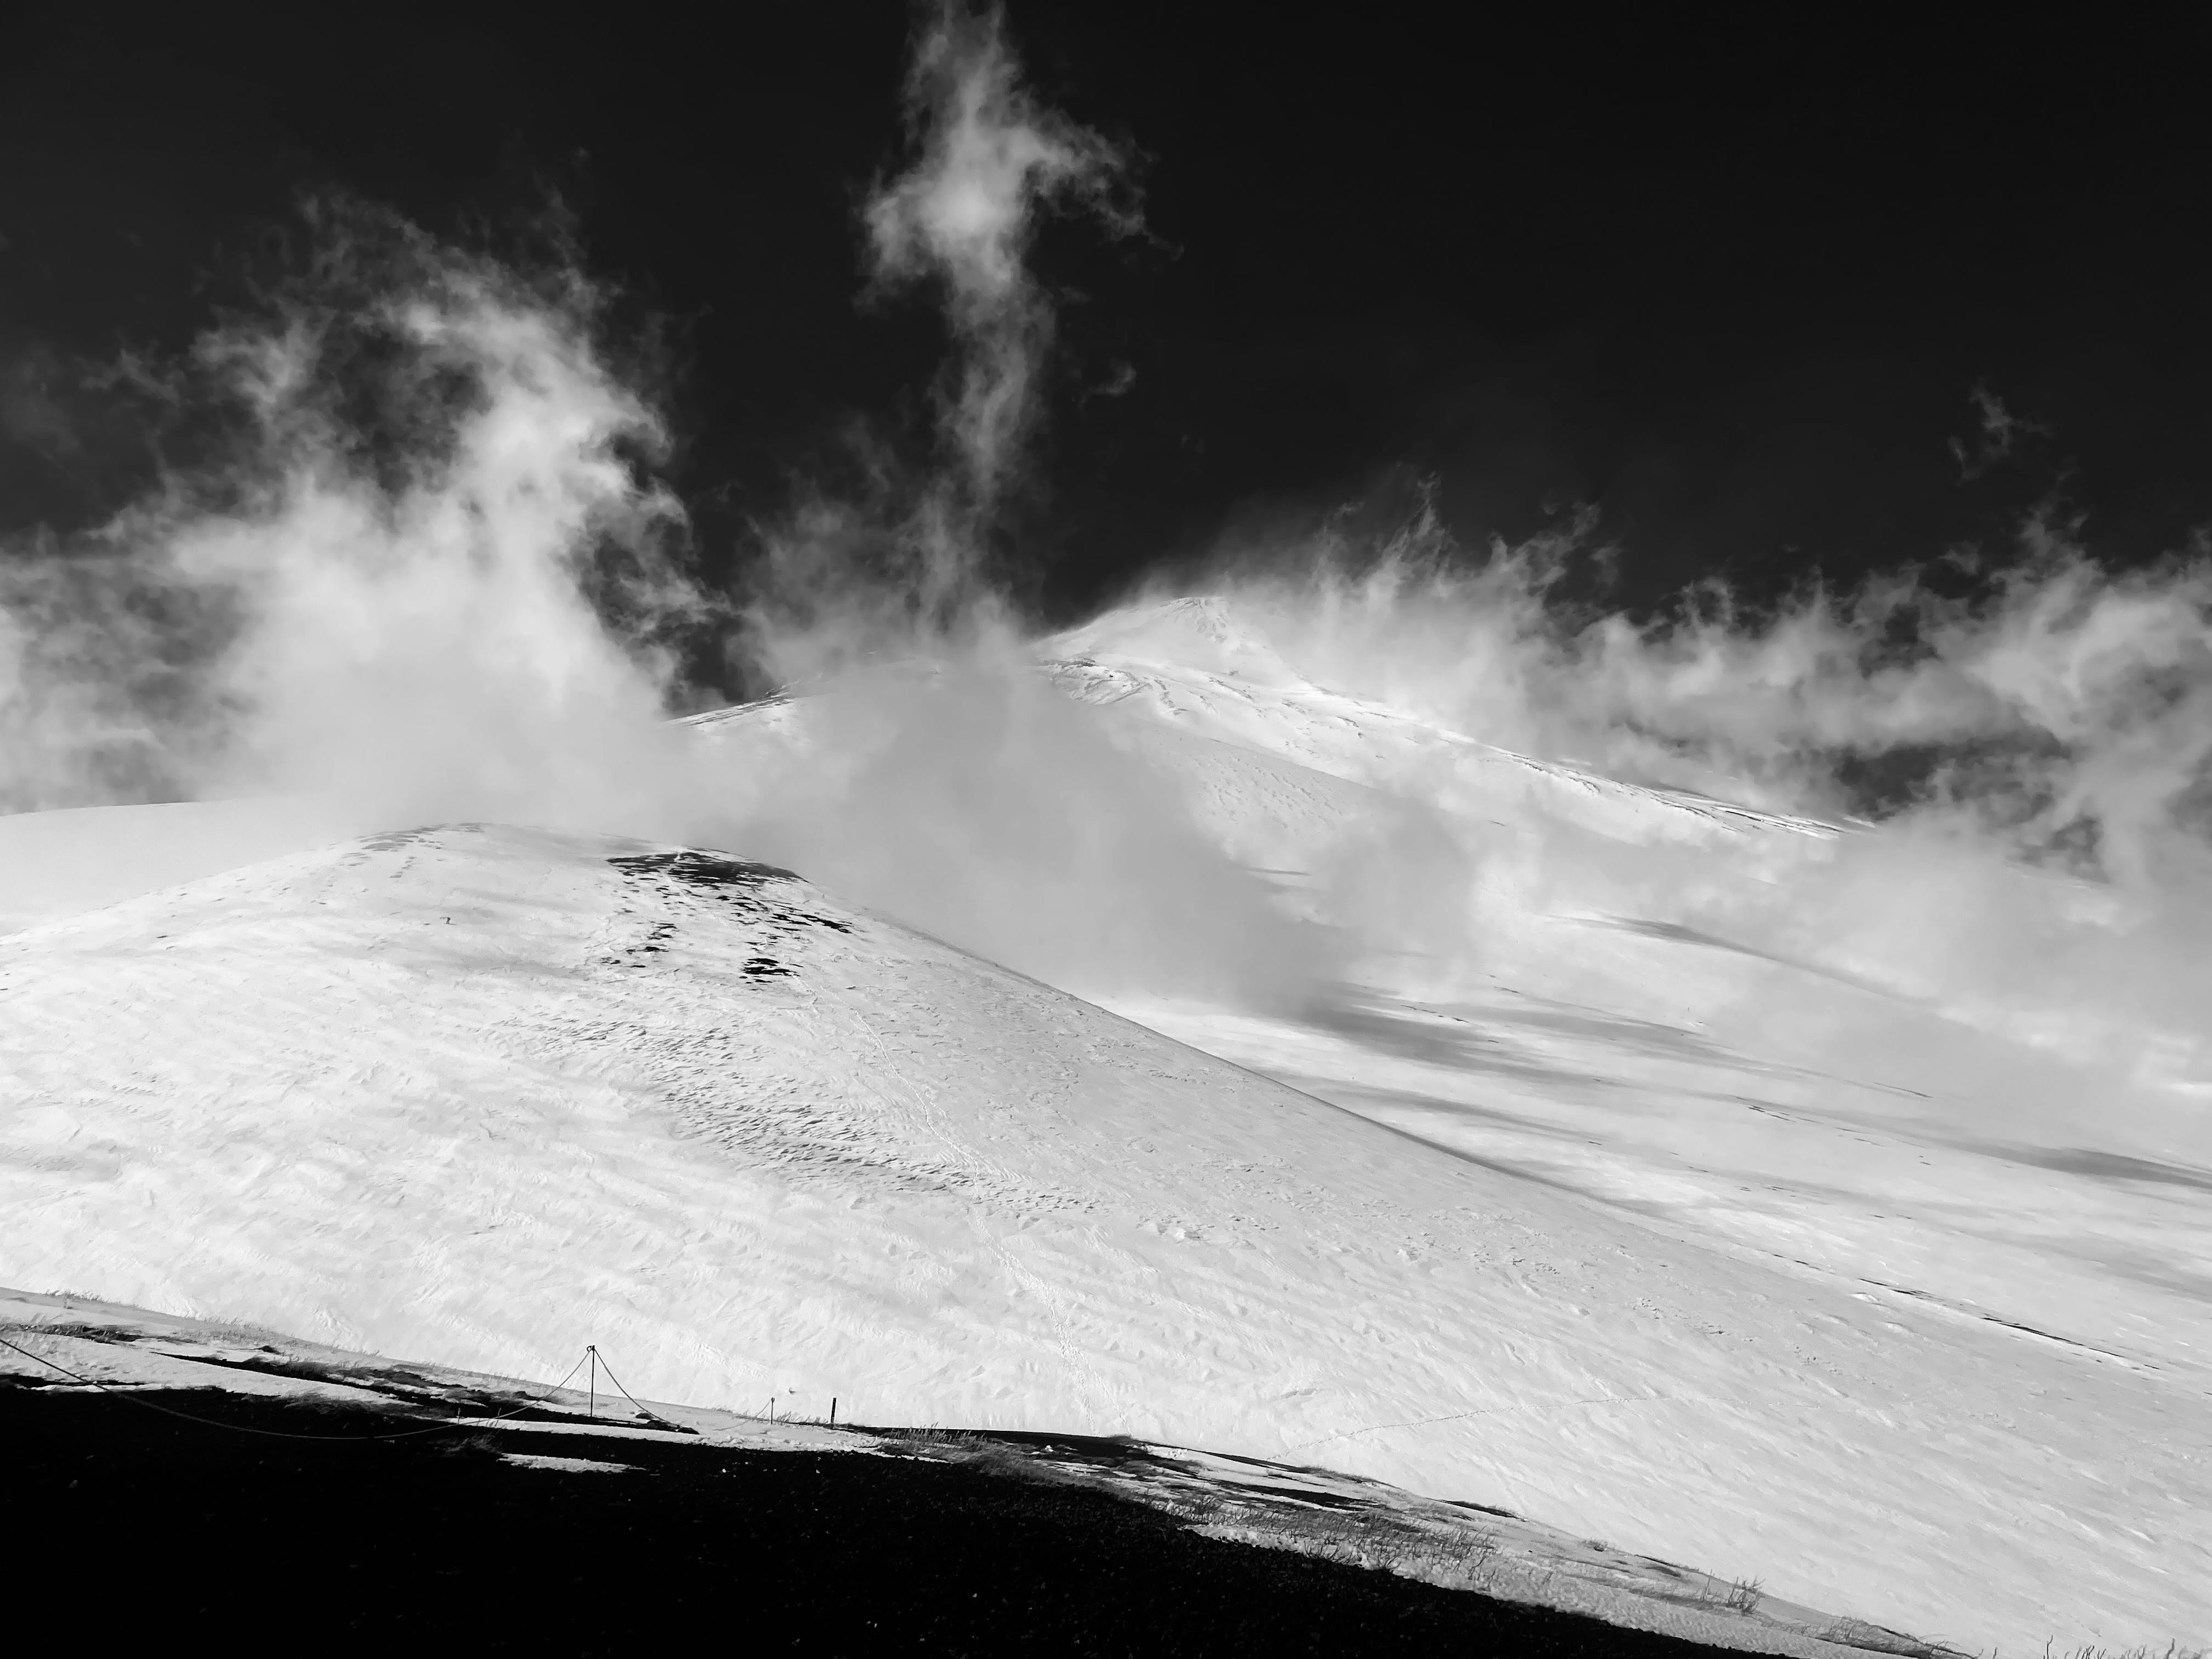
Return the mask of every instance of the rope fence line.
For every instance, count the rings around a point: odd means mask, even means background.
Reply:
[[[510,1410],[488,1418],[479,1415],[416,1430],[371,1435],[319,1435],[264,1429],[199,1416],[149,1401],[133,1389],[118,1387],[80,1374],[0,1336],[0,1346],[77,1382],[130,1401],[142,1407],[189,1422],[264,1437],[309,1442],[362,1443],[391,1441],[463,1431],[511,1418],[543,1402],[529,1400]],[[548,1393],[556,1393],[566,1385],[597,1350],[588,1346],[586,1353]]]
[[[615,1387],[639,1413],[648,1422],[674,1428],[663,1418],[641,1405],[619,1381],[594,1345],[586,1345],[586,1358],[592,1361],[595,1380],[597,1372],[603,1370]]]
[[[489,1416],[477,1413],[414,1430],[367,1435],[319,1435],[258,1428],[191,1413],[145,1399],[137,1388],[117,1386],[82,1374],[1,1336],[0,1346],[76,1383],[127,1400],[148,1410],[189,1422],[264,1437],[322,1443],[367,1443],[398,1440],[470,1429],[508,1419],[545,1401],[529,1399],[509,1410]],[[619,1380],[595,1344],[589,1344],[565,1376],[545,1389],[548,1395],[562,1391],[588,1363],[592,1370],[592,1387],[587,1406],[587,1421],[596,1421],[596,1378],[601,1370],[644,1422],[669,1432],[696,1434],[645,1407]],[[765,1410],[769,1424],[799,1419],[776,1418],[773,1395]],[[827,1426],[836,1427],[839,1401],[833,1396]]]

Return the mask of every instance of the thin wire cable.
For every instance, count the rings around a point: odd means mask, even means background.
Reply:
[[[477,1417],[416,1430],[372,1435],[317,1435],[262,1429],[198,1416],[154,1403],[134,1392],[79,1375],[63,1365],[0,1337],[0,1345],[83,1385],[94,1388],[160,1413],[194,1423],[261,1437],[314,1442],[363,1443],[408,1438],[468,1428],[514,1416],[541,1402],[529,1401],[512,1410],[488,1419]],[[581,1357],[568,1375],[549,1392],[558,1392],[584,1364]]]
[[[606,1372],[611,1381],[639,1413],[649,1420],[657,1423],[664,1423],[668,1420],[642,1406],[617,1378],[605,1361],[602,1353],[598,1358],[599,1367]],[[595,1346],[586,1352],[597,1354]]]

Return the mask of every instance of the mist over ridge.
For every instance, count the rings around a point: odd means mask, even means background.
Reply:
[[[1436,983],[1495,969],[1516,908],[1570,905],[1687,927],[1881,978],[1905,962],[1947,995],[1995,997],[2042,974],[2026,1012],[2101,987],[2183,1030],[2208,973],[2190,921],[2205,905],[2212,813],[2212,566],[2200,544],[2154,568],[2109,572],[2057,507],[2021,525],[2018,556],[1986,568],[1902,569],[1747,611],[1714,582],[1656,623],[1565,598],[1563,572],[1621,554],[1591,514],[1522,545],[1460,545],[1424,502],[1403,525],[1233,544],[1135,605],[1186,592],[1218,596],[1304,681],[1501,749],[1642,784],[1884,828],[1782,877],[1563,828],[1534,863],[1467,825],[1491,811],[1437,767],[1410,763],[1363,779],[1412,804],[1424,901],[1381,908],[1349,843],[1285,852],[1335,874],[1309,878],[1302,914],[1192,811],[1189,787],[1097,709],[1070,706],[1034,667],[1042,643],[1004,569],[1005,507],[1035,480],[1058,296],[1026,263],[1037,226],[1057,207],[1125,239],[1141,225],[1115,147],[1044,106],[1028,88],[1000,15],[952,8],[918,30],[908,89],[909,156],[861,203],[855,233],[879,300],[923,291],[945,319],[928,457],[853,499],[803,481],[787,514],[759,523],[744,584],[712,590],[662,462],[678,433],[608,334],[605,297],[579,264],[518,271],[359,204],[313,209],[313,257],[263,310],[211,328],[185,363],[138,373],[228,423],[229,453],[80,538],[34,537],[0,560],[0,799],[15,810],[274,793],[335,798],[361,826],[490,817],[747,846],[1054,981],[1097,988],[1145,978],[1270,1002],[1320,994],[1363,959],[1420,957]],[[811,705],[802,740],[706,764],[668,717],[776,686]],[[2008,453],[2021,423],[1979,387],[1968,471]],[[2105,893],[2019,909],[2010,869],[2021,861]]]

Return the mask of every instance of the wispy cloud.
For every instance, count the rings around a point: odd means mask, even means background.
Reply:
[[[1073,204],[1121,233],[1139,222],[1125,183],[1122,158],[1105,139],[1037,103],[1025,89],[998,9],[975,14],[955,0],[938,10],[919,35],[906,90],[909,133],[917,152],[908,167],[874,191],[864,211],[877,283],[891,285],[933,276],[941,284],[955,354],[941,397],[941,421],[955,471],[935,494],[934,554],[925,579],[941,588],[966,580],[975,556],[975,542],[1022,462],[1024,442],[1037,416],[1039,380],[1052,339],[1052,303],[1025,261],[1038,213],[1054,204]]]
[[[1948,443],[1964,479],[1970,481],[2012,459],[2023,437],[2031,435],[2051,436],[2051,428],[2014,415],[2002,398],[1979,382],[1968,393],[1978,417],[1979,429],[1971,441],[1954,436]]]
[[[708,604],[683,575],[681,509],[636,462],[663,441],[659,417],[606,368],[592,341],[596,295],[573,276],[536,289],[496,266],[438,247],[408,227],[363,210],[326,228],[321,260],[260,319],[210,332],[172,376],[176,396],[218,410],[238,439],[219,464],[181,475],[90,534],[10,549],[0,569],[0,804],[15,809],[263,790],[328,791],[356,801],[373,819],[478,815],[588,823],[623,785],[643,789],[633,760],[650,748],[676,676],[658,635]]]

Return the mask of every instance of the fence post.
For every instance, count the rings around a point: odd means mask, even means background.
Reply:
[[[830,1405],[830,1426],[835,1428],[836,1418],[837,1398],[834,1395]]]

